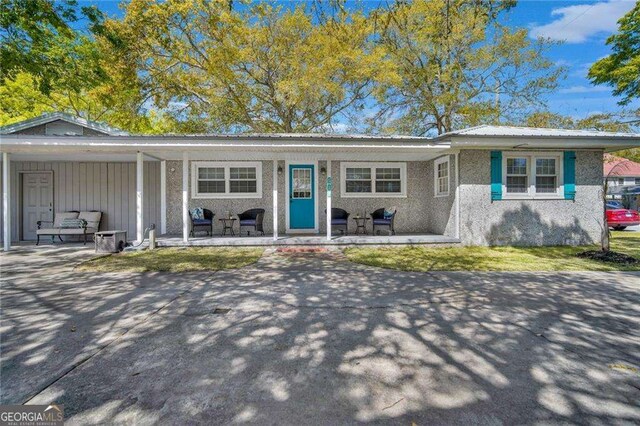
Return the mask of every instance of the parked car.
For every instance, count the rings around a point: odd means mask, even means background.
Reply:
[[[617,207],[617,204],[609,205],[612,203],[618,203],[610,201],[607,204],[606,214],[608,226],[616,230],[622,230],[629,226],[633,226],[640,225],[640,214],[636,211]]]
[[[625,208],[622,202],[617,200],[608,200],[606,203],[606,208],[609,209],[623,209]]]

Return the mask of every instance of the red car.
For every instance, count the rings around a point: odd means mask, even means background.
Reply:
[[[618,208],[607,208],[606,213],[607,220],[608,226],[616,230],[622,230],[629,226],[633,226],[640,225],[640,216],[638,211],[631,210]]]

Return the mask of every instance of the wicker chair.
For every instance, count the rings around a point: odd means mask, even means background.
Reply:
[[[190,236],[195,237],[196,228],[206,228],[207,235],[213,236],[213,221],[215,214],[210,210],[203,208],[203,213],[204,219],[194,219],[192,215],[192,211],[189,209],[189,215],[191,222],[191,227]]]
[[[376,210],[371,214],[373,229],[373,234],[376,235],[376,227],[387,227],[391,235],[395,235],[394,221],[397,211],[395,211],[389,216],[385,216],[385,208],[381,208]],[[379,235],[379,229],[378,232]]]
[[[239,233],[242,237],[242,228],[245,227],[253,228],[254,232],[258,233],[259,232],[264,236],[263,221],[265,209],[259,208],[255,208],[246,211],[237,215],[239,220]],[[247,231],[247,235],[250,235],[250,231]]]
[[[343,235],[348,235],[348,219],[350,215],[346,210],[338,208],[331,208],[331,227],[341,231]]]

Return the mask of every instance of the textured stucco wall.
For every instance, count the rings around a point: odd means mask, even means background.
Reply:
[[[461,225],[460,236],[464,245],[553,245],[594,243],[599,240],[603,225],[601,193],[602,187],[602,151],[576,151],[576,200],[509,200],[491,201],[490,188],[490,150],[463,150],[460,154],[460,197]]]
[[[429,211],[437,205],[433,200],[433,176],[429,177],[429,162],[407,162],[407,198],[342,198],[340,192],[340,161],[332,161],[332,172],[334,183],[332,206],[342,208],[352,213],[369,213],[378,208],[395,206],[399,209],[396,221],[396,231],[400,233],[414,233],[437,232],[429,228]],[[212,210],[218,218],[227,212],[238,213],[250,208],[261,207],[266,209],[264,222],[265,232],[272,233],[272,171],[273,165],[272,161],[262,161],[263,198],[259,199],[190,199],[189,208],[202,207]],[[167,161],[167,233],[172,234],[182,234],[182,161]],[[326,161],[318,161],[318,186],[316,194],[318,198],[318,220],[320,233],[326,232],[326,176],[321,175],[320,170],[326,167]],[[284,234],[286,230],[286,203],[285,182],[286,172],[278,177],[278,225],[279,233]],[[221,232],[221,226],[216,219],[213,233]],[[349,232],[355,232],[355,224],[350,221]],[[280,166],[285,170],[285,161],[279,161]],[[438,229],[449,225],[438,225],[433,229]],[[372,226],[369,222],[368,226],[369,232]],[[171,172],[171,167],[176,170]]]
[[[215,213],[214,234],[219,234],[223,228],[218,219],[230,212],[234,215],[252,208],[262,208],[266,210],[263,223],[266,233],[271,233],[273,228],[273,186],[272,182],[273,174],[273,161],[262,161],[262,198],[240,199],[190,199],[189,208],[201,207],[209,209]],[[167,161],[167,234],[182,234],[182,161]],[[278,178],[280,182],[279,194],[279,226],[280,232],[284,232],[284,175]],[[189,176],[189,191],[191,191],[191,170]],[[236,222],[236,231],[238,226]]]
[[[429,199],[428,206],[428,232],[436,234],[440,234],[448,236],[455,236],[456,221],[454,204],[455,196],[455,177],[456,175],[454,155],[448,155],[449,159],[449,196],[435,196],[434,178],[435,180],[434,169],[435,159],[428,162],[426,177],[426,193]]]
[[[429,177],[429,162],[407,162],[407,198],[341,198],[340,169],[340,162],[332,160],[332,171],[334,183],[332,206],[345,209],[353,215],[357,214],[370,213],[379,208],[396,206],[398,212],[395,219],[395,229],[397,233],[425,233],[430,232],[429,219],[429,212],[434,207],[433,200],[433,184]],[[349,225],[349,232],[355,232],[355,223],[350,220]],[[369,222],[367,231],[371,231],[371,223]],[[324,185],[320,185],[324,196]]]

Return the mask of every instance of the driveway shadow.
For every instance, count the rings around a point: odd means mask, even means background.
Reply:
[[[9,380],[28,376],[22,370],[54,372],[56,353],[73,323],[83,329],[84,336],[69,353],[95,353],[52,383],[41,382],[5,389],[6,377],[3,371],[3,398],[9,400],[45,384],[31,403],[61,402],[72,423],[275,423],[290,424],[399,423],[434,424],[571,422],[576,423],[639,422],[640,369],[640,275],[632,273],[418,273],[391,271],[351,264],[335,254],[295,256],[274,253],[248,268],[205,275],[142,274],[85,276],[66,273],[62,286],[45,280],[30,285],[30,292],[24,291],[25,281],[14,280],[8,289],[3,287],[3,310],[8,290],[8,316],[3,318],[3,368],[9,362]]]

